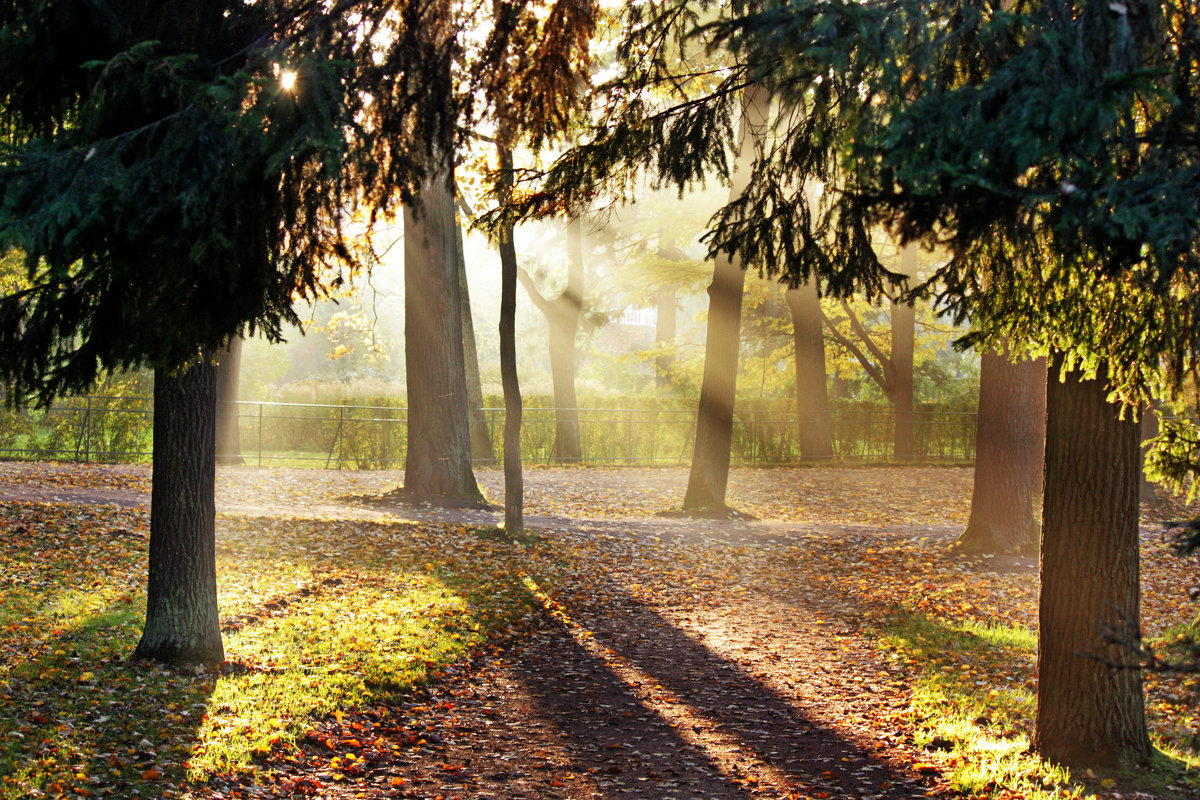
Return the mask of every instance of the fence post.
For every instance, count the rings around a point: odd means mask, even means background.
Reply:
[[[258,403],[258,425],[257,438],[258,442],[257,447],[257,458],[258,466],[262,467],[263,447],[263,403]]]

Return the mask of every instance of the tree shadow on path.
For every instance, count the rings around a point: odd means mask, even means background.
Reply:
[[[787,698],[693,638],[655,611],[626,596],[612,599],[599,614],[583,621],[558,610],[555,623],[543,627],[523,650],[511,674],[530,703],[530,713],[559,734],[566,763],[574,774],[591,775],[592,797],[634,797],[737,798],[762,797],[903,798],[925,793],[919,777],[900,771],[829,725],[797,698]]]

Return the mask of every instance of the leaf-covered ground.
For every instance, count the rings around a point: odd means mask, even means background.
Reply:
[[[1109,796],[1195,797],[1197,787],[1152,778],[1137,785],[1052,771],[1025,756],[1035,687],[1036,563],[1028,559],[954,559],[945,547],[966,521],[972,473],[964,468],[735,470],[729,500],[760,521],[689,521],[655,516],[680,503],[687,476],[682,470],[529,470],[527,511],[539,541],[514,544],[488,530],[496,514],[389,507],[377,499],[400,482],[399,474],[222,468],[218,485],[221,594],[228,663],[218,670],[169,670],[123,661],[136,640],[144,588],[145,511],[84,501],[146,502],[147,468],[1,464],[0,469],[0,582],[0,796],[552,798],[895,798],[947,794],[1007,797],[1060,796],[1092,791]],[[1198,582],[1196,563],[1170,555],[1154,524],[1143,533],[1146,629],[1154,634],[1195,617],[1187,591]],[[1147,699],[1157,740],[1184,753],[1200,744],[1195,683],[1152,676]],[[501,497],[499,473],[479,472],[487,495]]]

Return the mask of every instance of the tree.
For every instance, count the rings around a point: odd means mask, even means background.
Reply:
[[[555,436],[553,450],[555,460],[568,463],[579,461],[582,456],[577,397],[576,393],[577,351],[576,345],[584,302],[585,269],[584,264],[582,222],[577,216],[571,216],[566,224],[567,276],[565,288],[557,295],[549,299],[539,290],[536,283],[526,270],[518,268],[517,275],[533,303],[545,317],[549,327],[549,347],[555,409]]]
[[[1059,763],[1129,767],[1145,761],[1152,751],[1146,727],[1138,651],[1101,637],[1140,641],[1138,517],[1139,429],[1137,422],[1109,401],[1104,373],[1090,380],[1068,368],[1064,356],[1055,357],[1048,389],[1048,420],[1046,440],[1046,484],[1039,611],[1038,708],[1033,747],[1046,758]]]
[[[891,344],[890,363],[892,367],[889,394],[894,410],[894,431],[893,454],[896,460],[911,460],[916,452],[914,404],[913,365],[915,342],[915,312],[911,299],[907,302],[894,300],[891,304]],[[900,257],[900,271],[906,279],[905,288],[915,282],[917,268],[917,249],[913,244],[902,249]]]
[[[505,418],[503,452],[503,467],[505,483],[505,502],[504,509],[505,529],[510,535],[524,532],[523,503],[523,476],[521,458],[522,399],[520,393],[516,361],[515,326],[516,290],[519,273],[511,225],[502,231],[498,244],[501,258],[502,279],[500,321],[499,328],[502,389],[504,394]],[[508,193],[512,191],[513,161],[511,150],[502,145],[498,148],[500,173],[498,179],[502,202],[508,199]]]
[[[966,529],[955,543],[955,548],[967,553],[1027,554],[1036,552],[1038,531],[1033,516],[1033,463],[1042,459],[1034,450],[1034,430],[1036,423],[1031,405],[1034,391],[1034,362],[1028,359],[1013,363],[1007,353],[991,351],[981,357],[979,402],[976,426],[974,485],[970,515]]]
[[[151,525],[146,621],[133,657],[173,663],[217,663],[225,659],[219,625],[215,560],[215,491],[217,378],[212,360],[206,355],[178,372],[159,368],[155,375],[153,430],[156,442],[164,438],[169,446],[155,445],[152,470]]]
[[[712,283],[709,288],[709,313],[706,337],[704,374],[698,408],[696,436],[683,509],[692,512],[727,512],[726,492],[730,462],[740,331],[741,308],[745,276],[741,263],[728,253],[715,259]],[[764,146],[771,97],[763,86],[750,85],[745,88],[742,103],[738,154],[730,194],[733,199],[745,191],[755,159]]]
[[[403,496],[408,502],[431,502],[441,505],[483,506],[483,497],[473,475],[463,341],[462,304],[456,254],[457,226],[455,222],[453,168],[448,142],[430,155],[429,175],[420,193],[420,205],[405,207],[405,338],[408,397],[407,442]],[[449,82],[449,62],[443,77]]]
[[[963,344],[994,344],[1004,337],[1059,354],[1049,399],[1042,555],[1043,579],[1039,706],[1035,744],[1043,756],[1077,766],[1104,766],[1148,757],[1139,680],[1128,670],[1096,660],[1073,691],[1065,676],[1080,664],[1080,653],[1105,655],[1101,630],[1118,608],[1127,632],[1137,638],[1137,591],[1136,493],[1129,424],[1108,395],[1134,405],[1194,358],[1194,320],[1180,308],[1179,296],[1192,297],[1199,227],[1195,141],[1183,132],[1196,130],[1196,10],[1186,4],[1129,7],[1123,4],[1047,3],[1015,5],[1012,13],[986,4],[943,12],[941,8],[904,2],[850,5],[816,2],[780,7],[736,30],[760,47],[807,54],[787,75],[801,84],[836,68],[838,84],[866,99],[853,117],[854,180],[842,196],[847,208],[870,209],[905,237],[946,244],[952,256],[926,285],[942,284],[942,298],[976,327]],[[1080,416],[1080,433],[1072,433],[1067,411]]]
[[[946,247],[950,258],[912,293],[936,292],[943,305],[975,328],[960,344],[985,350],[1005,340],[1034,354],[1055,353],[1083,371],[1057,370],[1072,384],[1099,374],[1113,399],[1132,407],[1156,393],[1175,391],[1194,362],[1200,320],[1192,311],[1200,262],[1200,156],[1194,131],[1200,128],[1200,14],[1191,3],[1146,4],[1061,2],[938,5],[907,0],[813,1],[734,5],[728,14],[702,26],[678,2],[646,3],[630,13],[632,62],[620,91],[667,83],[660,55],[676,40],[663,33],[692,26],[695,40],[733,48],[744,66],[707,96],[647,107],[636,90],[613,100],[610,125],[548,168],[540,191],[525,195],[514,214],[536,215],[603,183],[620,192],[639,168],[682,188],[709,169],[722,173],[726,94],[738,80],[763,83],[805,114],[777,132],[780,143],[756,164],[748,190],[714,217],[709,251],[735,253],[748,265],[785,272],[793,282],[819,275],[824,292],[838,297],[859,286],[873,296],[896,279],[870,251],[870,224],[884,222],[901,240]],[[1071,717],[1063,705],[1046,705],[1038,715],[1040,753],[1081,766],[1099,766],[1126,743],[1133,759],[1147,756],[1143,737],[1127,735],[1137,716],[1125,712],[1143,702],[1135,681],[1085,681]],[[1085,557],[1106,559],[1080,575],[1079,597],[1108,597],[1113,608],[1137,595],[1136,542],[1124,534],[1130,496],[1093,483],[1087,490],[1090,516],[1108,521]],[[1119,408],[1113,404],[1096,424],[1095,447],[1080,447],[1069,466],[1079,476],[1110,471],[1105,442],[1118,440]],[[1093,606],[1081,607],[1064,628],[1043,626],[1044,669],[1055,671],[1052,639],[1080,635],[1101,646]],[[1047,543],[1063,540],[1068,519],[1044,513],[1043,564],[1071,557]],[[1055,747],[1073,729],[1095,746],[1093,755]],[[817,179],[830,189],[814,204],[799,189]],[[1068,477],[1047,470],[1046,504]],[[1085,730],[1074,721],[1110,719],[1105,731]]]
[[[491,437],[483,409],[484,405],[477,347],[467,278],[463,237],[463,226],[456,216],[456,258],[461,305],[462,333],[469,411],[470,437],[473,461],[486,464],[495,462]],[[460,194],[455,196],[459,213],[468,217],[474,216]]]
[[[785,296],[792,322],[795,357],[796,398],[800,451],[803,458],[820,460],[833,458],[833,440],[832,417],[828,397],[823,325],[818,290],[812,282],[806,282],[795,288],[786,290]]]
[[[244,341],[242,337],[238,336],[231,339],[225,347],[218,351],[216,380],[217,402],[216,440],[217,464],[244,464],[241,452],[239,412],[238,408],[242,346]]]
[[[340,71],[360,41],[346,20],[313,7],[295,8],[287,4],[167,3],[148,15],[141,3],[94,3],[66,13],[54,2],[34,2],[0,9],[5,47],[0,53],[1,109],[7,146],[0,160],[0,250],[17,249],[25,258],[25,285],[0,297],[0,372],[9,402],[48,402],[59,394],[87,389],[102,371],[151,365],[155,370],[156,417],[147,617],[137,656],[184,663],[221,660],[213,558],[215,377],[210,354],[234,336],[254,329],[278,339],[284,322],[296,322],[292,301],[322,292],[323,268],[339,269],[344,251],[335,220],[341,212],[340,178],[351,148],[344,135],[357,112],[348,104],[355,96],[326,91],[354,78]],[[296,71],[298,92],[281,80],[280,63]]]

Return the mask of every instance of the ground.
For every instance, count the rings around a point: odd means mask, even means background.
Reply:
[[[581,555],[557,592],[515,637],[478,652],[402,704],[327,717],[309,732],[300,751],[268,753],[258,767],[276,774],[266,785],[251,787],[215,780],[191,790],[191,797],[268,796],[471,798],[901,798],[950,794],[948,761],[940,745],[919,747],[911,732],[911,692],[923,663],[880,647],[874,631],[895,604],[961,619],[1035,624],[1036,559],[959,560],[945,552],[968,514],[971,470],[946,468],[735,470],[729,500],[756,520],[691,520],[659,516],[680,504],[688,475],[681,469],[533,469],[526,472],[527,523],[546,543]],[[220,514],[374,520],[402,518],[478,525],[502,519],[501,514],[391,506],[385,492],[401,483],[399,473],[222,468],[217,481]],[[95,467],[84,473],[72,466],[1,464],[0,500],[148,503],[148,471],[143,467]],[[500,473],[483,469],[479,480],[489,498],[503,497]],[[936,589],[921,578],[935,568],[940,578]],[[334,758],[351,747],[356,759]],[[1162,612],[1148,600],[1148,617]]]

